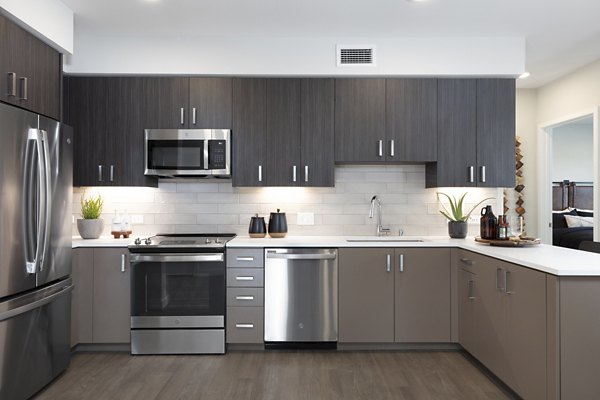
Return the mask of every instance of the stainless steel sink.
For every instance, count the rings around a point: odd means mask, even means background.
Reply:
[[[365,238],[360,238],[346,239],[347,242],[375,242],[392,243],[421,242],[425,242],[425,240],[421,238],[402,238],[380,237],[369,237]]]

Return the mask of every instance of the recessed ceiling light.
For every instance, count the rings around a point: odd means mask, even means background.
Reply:
[[[409,2],[418,3],[422,3],[430,1],[428,0],[406,0]]]
[[[529,72],[526,72],[522,73],[519,77],[519,79],[524,79],[529,77],[530,75],[530,73]]]

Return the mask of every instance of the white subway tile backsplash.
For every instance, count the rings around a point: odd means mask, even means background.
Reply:
[[[405,235],[447,235],[447,222],[440,214],[436,195],[438,191],[457,196],[468,190],[465,206],[469,208],[485,197],[496,197],[489,204],[493,205],[496,213],[501,210],[502,191],[498,189],[474,188],[453,188],[425,189],[425,167],[421,165],[362,165],[336,167],[334,188],[273,187],[263,188],[234,188],[230,181],[179,180],[175,181],[161,180],[158,188],[88,188],[85,193],[100,193],[104,198],[105,234],[109,234],[111,220],[115,210],[127,209],[130,214],[142,214],[145,223],[133,226],[135,237],[160,233],[231,232],[243,235],[247,234],[250,217],[257,213],[268,222],[269,214],[279,208],[288,215],[289,235],[374,235],[376,219],[368,219],[370,198],[377,194],[381,199],[383,211],[382,217],[383,223],[395,236],[401,228]],[[296,217],[299,212],[314,212],[315,225],[301,226],[296,224]],[[75,187],[73,199],[74,216],[79,218],[81,189]],[[470,233],[474,235],[477,225],[470,226]],[[74,223],[73,233],[78,234]]]

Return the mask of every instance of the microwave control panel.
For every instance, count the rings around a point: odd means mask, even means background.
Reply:
[[[209,144],[209,164],[208,169],[226,169],[226,140],[210,140],[208,146]]]

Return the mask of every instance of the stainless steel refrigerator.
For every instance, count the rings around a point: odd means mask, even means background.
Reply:
[[[0,103],[0,399],[16,400],[29,398],[67,368],[70,358],[71,251],[72,155],[72,134],[68,127],[48,118]]]

